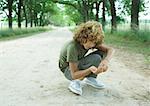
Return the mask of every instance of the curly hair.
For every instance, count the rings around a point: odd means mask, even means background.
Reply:
[[[81,44],[83,44],[87,42],[87,41],[91,41],[95,43],[97,45],[101,44],[103,42],[104,34],[102,29],[102,25],[96,21],[88,21],[88,22],[80,24],[74,32],[74,36],[73,39]]]

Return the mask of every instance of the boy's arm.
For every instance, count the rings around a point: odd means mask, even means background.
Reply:
[[[109,62],[112,57],[113,53],[114,53],[114,49],[113,48],[103,44],[100,45],[96,48],[106,53],[106,57],[103,59],[106,60]]]
[[[93,70],[97,70],[97,68],[93,66],[90,67],[90,68],[83,70],[79,70],[78,68],[78,64],[73,62],[69,62],[69,66],[71,73],[73,79],[82,79],[86,76],[90,74],[92,70],[95,71]]]
[[[99,73],[107,71],[108,67],[108,64],[110,60],[111,59],[114,52],[114,49],[103,44],[101,45],[100,45],[96,48],[106,53],[106,57],[100,62],[97,72],[94,74],[99,74]]]

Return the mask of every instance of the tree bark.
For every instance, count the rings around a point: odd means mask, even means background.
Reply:
[[[112,19],[111,20],[111,33],[112,33],[117,30],[116,16],[115,2],[114,0],[109,0],[111,9],[111,15]]]
[[[38,24],[37,13],[34,13],[34,22],[35,28]]]
[[[101,1],[97,1],[96,4],[96,11],[95,20],[98,21],[99,21],[99,8]]]
[[[43,24],[43,11],[40,16],[40,26],[44,25]]]
[[[28,26],[28,22],[26,10],[25,5],[26,5],[24,0],[23,5],[23,9],[25,20],[25,25],[26,29]]]
[[[95,20],[95,16],[93,12],[94,7],[94,3],[92,3],[91,5],[90,3],[90,7],[89,11],[90,9],[89,14],[90,20],[94,20],[93,19]]]
[[[31,9],[29,13],[30,13],[30,27],[33,27],[33,13]]]
[[[21,10],[22,4],[22,0],[19,0],[18,7],[18,27],[21,28]]]
[[[103,30],[105,30],[106,19],[105,16],[105,10],[106,0],[103,0],[102,13],[102,22]]]
[[[32,10],[30,13],[30,27],[33,27],[33,19]]]
[[[9,11],[8,18],[8,22],[9,28],[13,29],[12,28],[12,8],[13,0],[8,0],[8,13]]]
[[[138,18],[139,16],[139,12],[140,0],[132,0],[131,13],[131,29],[134,30],[138,30],[139,28],[139,22]]]
[[[86,3],[88,3],[84,0],[82,0],[83,9],[84,17],[84,22],[88,21],[89,20],[88,11],[88,7]]]

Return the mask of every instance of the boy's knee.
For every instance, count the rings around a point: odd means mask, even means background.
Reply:
[[[94,66],[98,67],[102,59],[102,57],[98,54],[92,54],[92,62]]]
[[[102,59],[102,57],[98,54],[93,54],[93,60],[97,62],[100,62]]]

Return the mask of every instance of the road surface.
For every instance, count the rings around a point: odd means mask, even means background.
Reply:
[[[69,81],[65,79],[65,78],[58,68],[58,61],[59,53],[61,48],[64,43],[72,38],[72,33],[66,28],[58,28],[58,29],[48,32],[37,34],[36,36],[32,36],[8,41],[1,41],[0,44],[0,106],[77,106],[75,105],[84,106],[150,106],[150,74],[146,74],[147,69],[143,68],[141,69],[137,67],[140,63],[137,61],[133,61],[132,58],[139,60],[139,62],[143,61],[142,55],[138,54],[132,56],[128,53],[117,48],[113,58],[109,65],[109,70],[105,73],[98,76],[98,80],[102,81],[107,85],[106,89],[101,90],[95,89],[89,86],[85,85],[83,88],[83,96],[78,96],[72,93],[68,89]],[[139,71],[145,72],[144,74]]]

